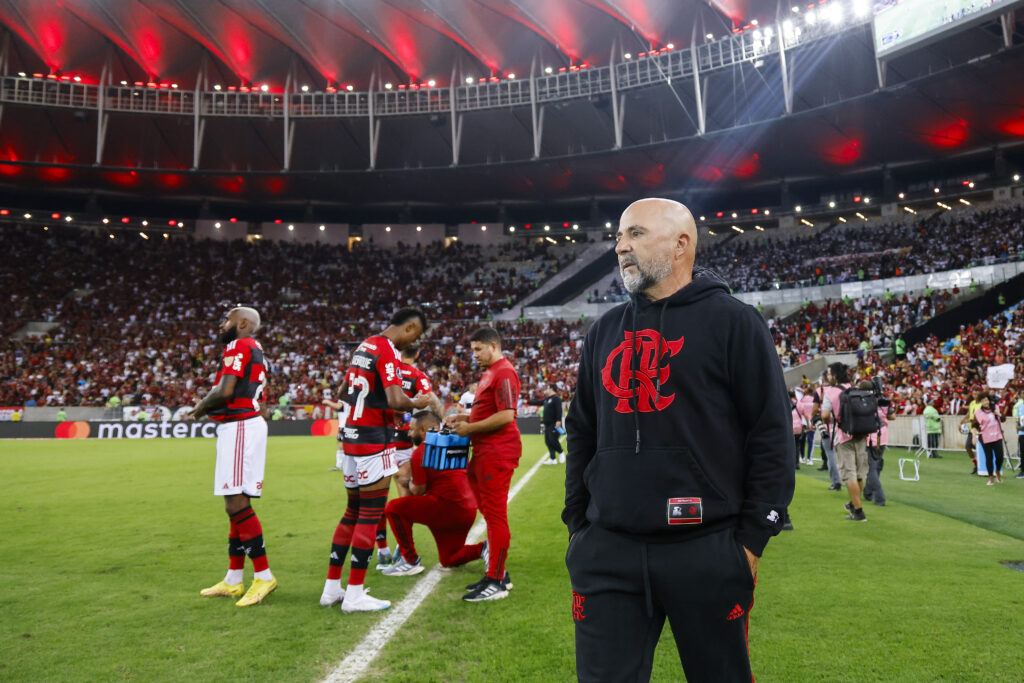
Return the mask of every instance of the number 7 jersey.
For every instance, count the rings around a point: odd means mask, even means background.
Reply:
[[[389,408],[385,391],[388,386],[401,386],[400,362],[397,351],[390,339],[383,336],[373,336],[361,343],[352,356],[351,362],[345,376],[348,391],[342,399],[351,406],[346,423],[342,428],[343,453],[353,456],[373,455],[394,446],[390,430],[393,424],[394,411]]]
[[[224,408],[208,413],[211,419],[220,422],[229,422],[242,420],[261,415],[260,405],[267,379],[267,369],[262,346],[253,337],[235,339],[226,346],[220,367],[214,381],[216,387],[223,375],[231,375],[237,377],[233,395]]]

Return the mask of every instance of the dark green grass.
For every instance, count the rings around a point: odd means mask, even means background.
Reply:
[[[270,441],[266,496],[255,504],[265,528],[271,565],[282,587],[258,608],[237,609],[229,599],[200,599],[198,590],[223,578],[227,521],[212,488],[212,441],[0,441],[0,466],[6,491],[0,499],[0,680],[221,680],[240,677],[307,682],[328,673],[366,634],[381,615],[345,615],[318,607],[331,532],[345,505],[340,474],[326,472],[334,457],[331,439],[275,438]],[[1017,654],[1024,636],[1024,574],[1002,567],[1001,560],[1024,560],[1024,480],[986,488],[982,479],[968,476],[967,456],[952,454],[922,463],[922,482],[899,482],[895,454],[890,451],[883,479],[890,502],[885,508],[868,507],[866,525],[843,520],[845,495],[828,491],[820,473],[800,470],[792,513],[796,530],[771,541],[764,556],[749,633],[755,673],[760,681],[845,680],[849,681],[1024,680],[1024,666]],[[563,562],[567,536],[560,520],[563,467],[542,467],[509,508],[514,541],[509,564],[516,586],[508,599],[492,603],[464,604],[462,587],[482,575],[478,562],[448,573],[374,664],[368,680],[563,681],[574,679],[569,585]],[[682,680],[674,645],[667,630],[656,655],[655,681]],[[372,570],[367,581],[376,595],[397,601],[419,577],[385,579]],[[542,452],[539,437],[528,435],[520,477]],[[426,563],[437,562],[433,541],[421,531],[416,538]]]

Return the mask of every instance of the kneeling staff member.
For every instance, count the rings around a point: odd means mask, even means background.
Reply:
[[[571,536],[566,558],[573,590],[577,675],[581,681],[649,680],[655,648],[667,615],[688,681],[751,681],[751,670],[746,635],[759,559],[769,539],[781,530],[794,487],[794,454],[789,403],[780,365],[768,328],[756,310],[730,296],[728,288],[711,270],[693,269],[697,234],[689,209],[674,201],[647,198],[630,205],[620,218],[616,247],[621,275],[631,300],[605,314],[588,332],[578,370],[577,391],[567,418],[568,449],[564,519]]]

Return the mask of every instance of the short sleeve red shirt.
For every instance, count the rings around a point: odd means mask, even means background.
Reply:
[[[481,376],[470,413],[470,422],[478,422],[504,410],[516,410],[520,391],[520,380],[512,364],[507,359],[503,358],[490,366]],[[521,438],[516,422],[514,421],[492,432],[471,434],[474,458],[483,456],[501,459],[519,459],[521,455]]]

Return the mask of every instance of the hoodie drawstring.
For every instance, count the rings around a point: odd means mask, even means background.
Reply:
[[[637,332],[636,317],[636,302],[631,303],[632,314],[631,327],[632,327],[630,369],[630,405],[632,410],[635,432],[635,454],[639,456],[640,450],[640,431],[639,427],[638,402],[636,395],[636,389],[638,384],[636,364],[637,360],[636,343]]]
[[[661,382],[660,375],[660,371],[657,365],[660,358],[661,345],[663,340],[662,335],[665,311],[667,307],[668,298],[666,297],[661,308],[658,325],[656,330],[658,342],[658,347],[656,350],[654,359],[656,376],[656,395],[660,395]]]
[[[630,366],[630,399],[629,403],[632,410],[635,432],[635,454],[639,456],[641,440],[639,422],[638,399],[636,395],[636,390],[639,385],[637,363],[637,308],[635,300],[631,305],[631,326],[632,330]],[[654,362],[656,377],[656,394],[660,394],[661,383],[660,374],[657,364],[660,357],[665,312],[668,304],[667,296],[663,301],[659,316],[656,332],[657,346],[654,352]]]

